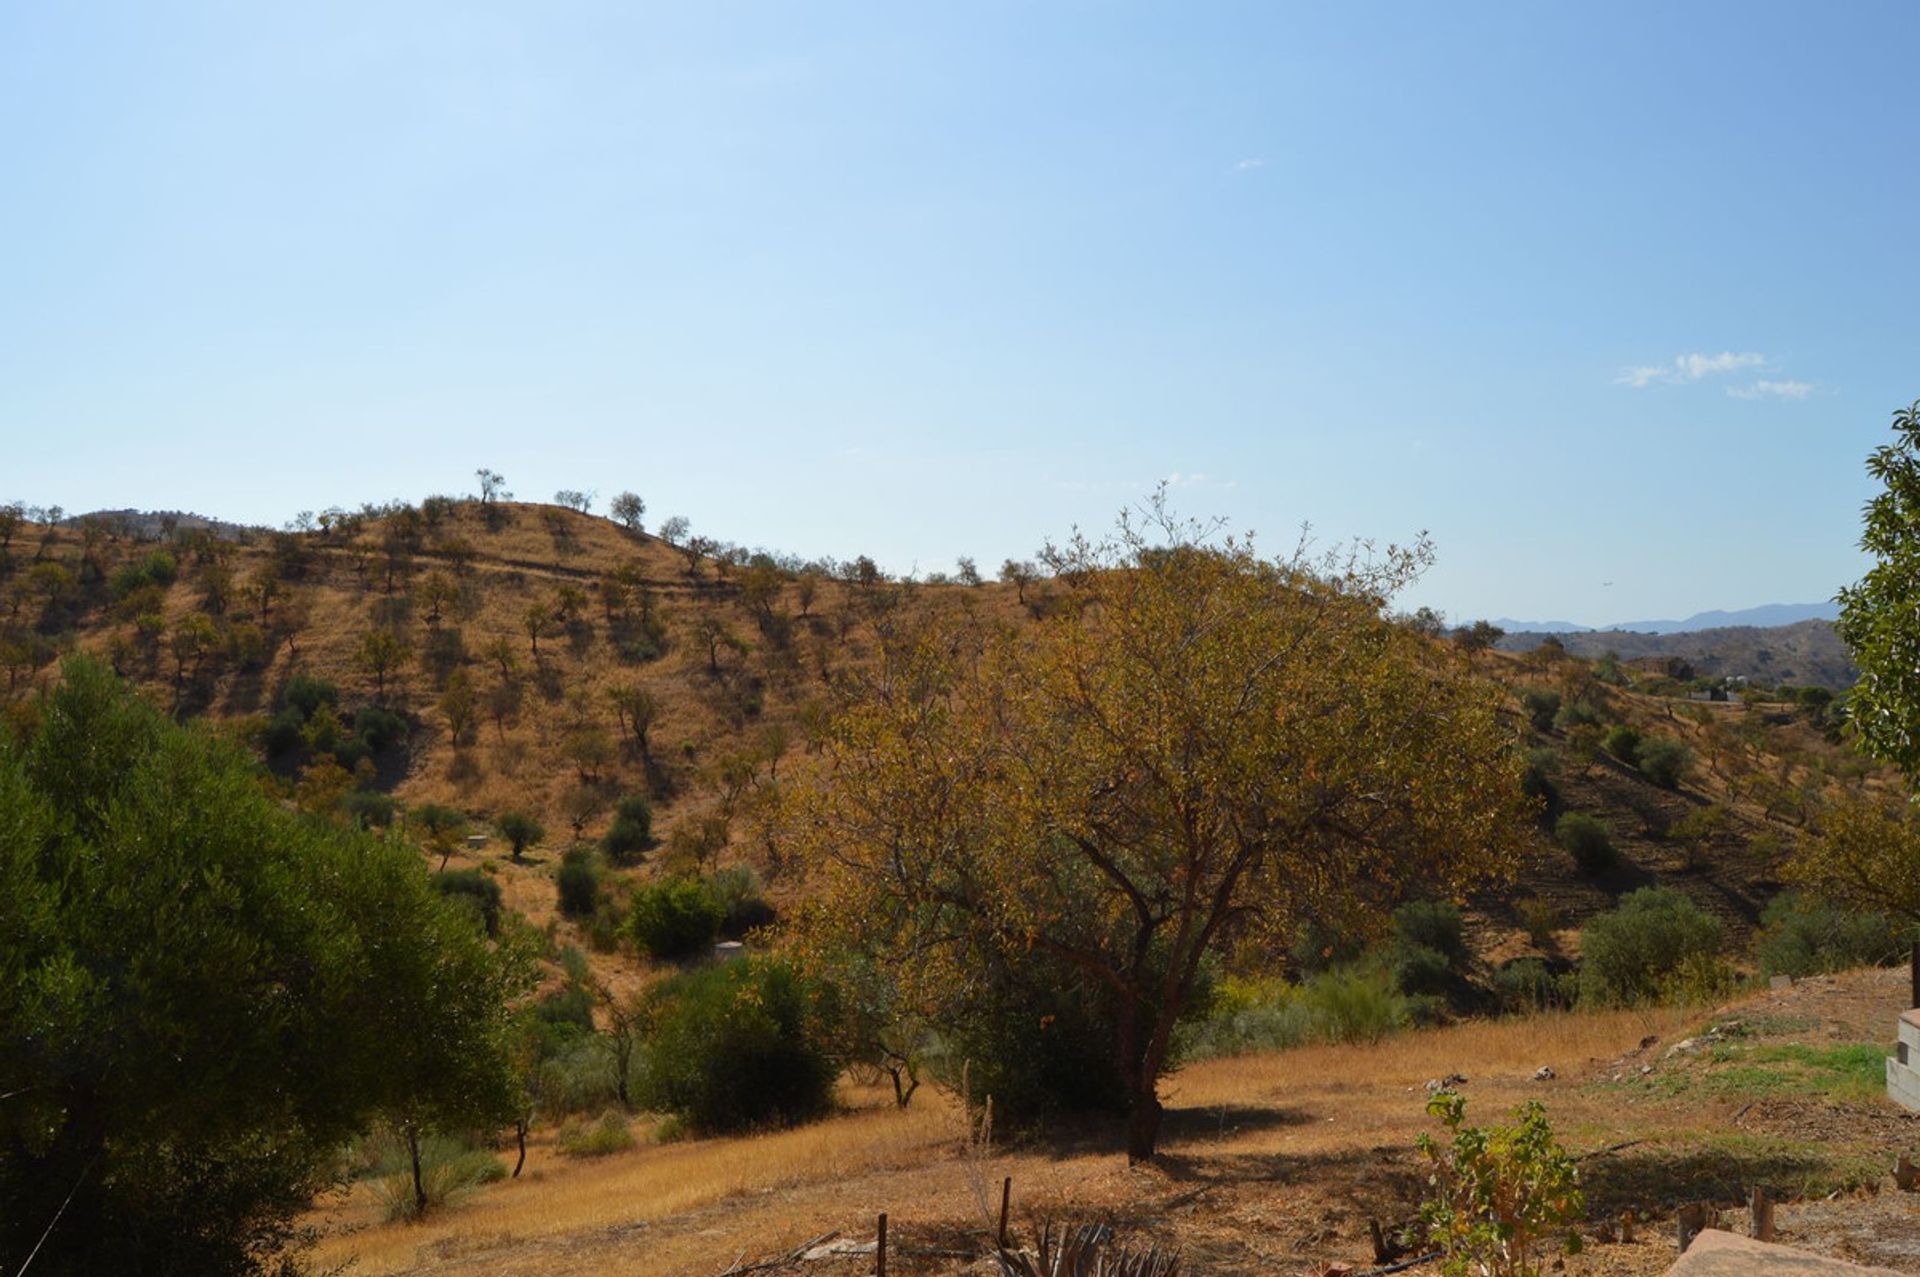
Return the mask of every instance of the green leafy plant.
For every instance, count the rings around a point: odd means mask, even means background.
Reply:
[[[1484,1128],[1465,1125],[1465,1100],[1455,1092],[1441,1091],[1428,1100],[1427,1111],[1448,1129],[1445,1143],[1423,1132],[1416,1145],[1430,1163],[1433,1194],[1421,1207],[1420,1217],[1432,1241],[1446,1251],[1441,1270],[1449,1277],[1534,1277],[1542,1271],[1536,1259],[1552,1235],[1565,1228],[1561,1247],[1570,1254],[1580,1251],[1580,1238],[1572,1227],[1586,1209],[1575,1164],[1553,1136],[1543,1105],[1533,1100],[1516,1109],[1512,1126]]]

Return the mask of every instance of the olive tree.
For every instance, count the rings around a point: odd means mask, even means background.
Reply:
[[[1911,784],[1920,774],[1920,530],[1920,400],[1893,414],[1894,441],[1873,451],[1866,469],[1882,487],[1865,508],[1860,546],[1875,562],[1860,581],[1839,591],[1840,615],[1836,625],[1860,670],[1860,679],[1849,695],[1847,710],[1865,752],[1901,768]]]

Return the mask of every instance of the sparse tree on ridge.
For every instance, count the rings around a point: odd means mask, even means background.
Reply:
[[[659,538],[670,546],[676,547],[686,538],[690,531],[690,521],[684,516],[676,515],[670,517],[660,524],[658,531]]]
[[[615,497],[610,507],[612,517],[628,530],[637,534],[644,531],[643,520],[646,508],[644,500],[638,495],[630,491],[623,491]]]

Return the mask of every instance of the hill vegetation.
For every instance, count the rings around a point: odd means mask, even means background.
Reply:
[[[880,1078],[902,1108],[927,1078],[966,1095],[972,1069],[1011,1119],[1110,1109],[1132,1117],[1131,1156],[1157,1152],[1160,1076],[1182,1061],[1320,1041],[1354,1041],[1470,1015],[1720,995],[1738,978],[1730,953],[1799,973],[1891,953],[1910,921],[1898,901],[1872,916],[1780,892],[1840,800],[1897,793],[1897,778],[1851,750],[1838,695],[1808,680],[1726,682],[1670,661],[1582,655],[1551,639],[1519,654],[1384,609],[1426,548],[1368,561],[1272,561],[1183,525],[1058,548],[985,581],[970,560],[927,580],[892,580],[870,560],[812,561],[710,541],[674,518],[647,532],[641,499],[624,493],[605,520],[576,492],[545,506],[512,502],[499,475],[482,470],[479,495],[303,516],[284,531],[0,511],[0,657],[13,736],[31,743],[64,698],[113,682],[247,774],[249,823],[400,855],[438,920],[459,919],[491,962],[536,972],[478,1058],[505,1087],[485,1114],[404,1107],[433,1086],[375,1087],[336,1113],[325,1139],[356,1127],[348,1173],[382,1184],[394,1216],[418,1216],[500,1173],[491,1132],[512,1125],[519,1164],[542,1137],[569,1156],[617,1155],[640,1107],[668,1113],[668,1134],[795,1121],[831,1109],[836,1077]],[[698,968],[720,938],[784,950],[713,975]],[[664,1042],[729,1044],[711,1060]]]

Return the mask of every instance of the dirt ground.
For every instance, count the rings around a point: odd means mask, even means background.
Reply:
[[[1585,1251],[1564,1261],[1567,1274],[1661,1273],[1676,1255],[1671,1212],[1683,1202],[1708,1201],[1743,1229],[1737,1206],[1756,1185],[1777,1201],[1779,1240],[1819,1252],[1920,1273],[1920,1195],[1896,1192],[1888,1175],[1896,1154],[1920,1146],[1920,1121],[1880,1095],[1874,1076],[1907,995],[1905,971],[1871,971],[1819,978],[1710,1011],[1622,1012],[1468,1024],[1394,1038],[1372,1047],[1321,1047],[1195,1064],[1169,1080],[1165,1156],[1149,1168],[1130,1169],[1110,1134],[1091,1127],[980,1149],[964,1140],[965,1120],[944,1097],[924,1093],[902,1114],[875,1092],[850,1090],[848,1114],[806,1129],[747,1139],[645,1145],[627,1154],[580,1162],[537,1148],[527,1177],[494,1185],[421,1225],[378,1224],[363,1189],[315,1216],[327,1234],[316,1256],[322,1269],[352,1259],[354,1274],[721,1274],[730,1264],[764,1262],[831,1233],[824,1246],[870,1243],[879,1212],[889,1213],[892,1274],[979,1273],[1003,1177],[1012,1177],[1014,1233],[1029,1239],[1041,1222],[1107,1224],[1124,1240],[1180,1248],[1191,1274],[1312,1273],[1333,1262],[1372,1267],[1369,1219],[1390,1231],[1412,1219],[1425,1186],[1413,1138],[1432,1124],[1423,1111],[1427,1080],[1463,1073],[1470,1121],[1495,1121],[1527,1098],[1543,1099],[1562,1142],[1578,1156],[1590,1208]],[[870,1253],[817,1258],[782,1270],[827,1276],[871,1272]],[[1627,1210],[1639,1221],[1632,1243],[1595,1239]]]

